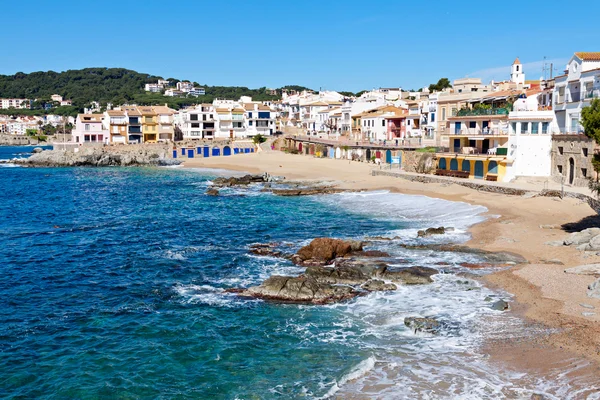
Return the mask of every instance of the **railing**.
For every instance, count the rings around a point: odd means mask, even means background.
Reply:
[[[497,115],[508,115],[510,110],[507,108],[495,108],[487,109],[480,108],[476,109],[460,109],[455,115],[459,117],[468,116],[476,116]]]
[[[482,129],[478,128],[462,128],[459,130],[454,130],[451,135],[473,135],[496,136],[508,136],[508,128],[492,128],[494,129],[486,128]]]
[[[362,140],[352,140],[346,137],[339,137],[339,139],[332,139],[326,134],[321,135],[307,136],[296,136],[292,138],[316,143],[320,143],[333,145],[359,147],[401,147],[416,148],[421,147],[422,142],[422,138],[399,138],[390,140],[378,141],[372,140],[368,141]]]
[[[572,92],[570,96],[570,102],[579,102],[581,97],[581,93],[579,92]]]
[[[583,93],[583,101],[592,100],[590,99],[600,98],[600,91],[596,89],[596,90],[591,89],[593,90],[588,90]]]

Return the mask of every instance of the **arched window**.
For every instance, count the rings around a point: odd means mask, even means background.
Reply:
[[[441,158],[438,163],[439,169],[445,170],[446,168],[446,160],[445,158]]]
[[[470,164],[471,164],[469,160],[463,160],[462,165],[462,171],[466,172],[470,172]]]

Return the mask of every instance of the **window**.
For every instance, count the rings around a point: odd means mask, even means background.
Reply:
[[[249,112],[248,115],[249,115],[248,118],[254,118],[252,116],[252,112]]]
[[[446,119],[446,109],[444,108],[442,108],[442,121],[445,121]]]
[[[456,116],[457,112],[457,109],[454,107],[452,107],[451,114],[452,116]]]
[[[516,68],[516,72],[520,71],[519,70],[519,66],[517,64]]]
[[[586,148],[582,148],[582,152],[584,157],[588,157],[588,149]]]
[[[193,121],[198,121],[198,114],[190,114],[190,120]]]
[[[517,124],[518,123],[514,122],[512,123],[511,124],[511,134],[516,134],[517,130]]]
[[[90,140],[90,135],[84,135],[84,140],[85,142],[89,142]]]
[[[198,123],[192,123],[191,126],[193,128],[199,128],[200,126],[200,124]]]
[[[435,113],[431,113],[430,116],[431,114],[430,120],[432,123],[435,122]]]
[[[562,154],[563,156],[564,150],[562,146],[559,146],[558,148],[558,152],[561,156]],[[561,169],[563,168],[561,167],[560,167]]]
[[[548,129],[549,123],[547,122],[542,122],[542,134],[546,134],[548,133]]]
[[[248,121],[249,126],[252,126],[253,125],[253,121]]]
[[[581,168],[581,173],[583,178],[587,178],[587,169],[585,168]]]
[[[534,134],[538,134],[539,126],[539,122],[532,122],[531,125],[531,133]]]
[[[562,165],[557,165],[557,167],[558,173],[562,175],[563,171],[563,169]]]
[[[529,123],[527,122],[521,122],[520,125],[521,130],[520,131],[521,134],[527,134],[528,132],[529,127]]]
[[[385,127],[385,120],[382,120],[382,127]]]
[[[85,131],[90,131],[90,124],[85,124]]]

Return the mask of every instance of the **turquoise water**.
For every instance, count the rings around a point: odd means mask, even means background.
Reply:
[[[221,197],[204,196],[212,172],[176,169],[74,168],[67,169],[1,168],[0,173],[0,317],[0,398],[175,398],[246,399],[344,397],[344,391],[368,392],[376,381],[386,386],[368,396],[384,398],[469,395],[492,398],[513,395],[509,377],[488,377],[475,346],[482,334],[478,328],[481,318],[494,318],[513,330],[516,322],[490,309],[484,298],[499,295],[469,279],[469,289],[454,276],[465,256],[408,251],[394,244],[374,246],[392,252],[402,265],[433,265],[442,260],[448,264],[432,286],[403,288],[391,294],[377,293],[344,304],[314,307],[240,299],[222,290],[257,284],[272,274],[297,274],[303,271],[284,260],[248,255],[248,245],[257,242],[277,242],[292,251],[318,236],[357,238],[380,235],[399,236],[402,242],[415,242],[417,228],[451,223],[458,230],[443,241],[460,241],[468,237],[464,229],[480,219],[484,208],[414,196],[391,195],[385,192],[305,198],[283,198],[260,192],[260,187],[224,190]],[[452,321],[453,329],[439,337],[421,337],[403,327],[403,318],[412,315],[429,315]],[[524,382],[526,390],[542,383]],[[2,155],[14,150],[0,148]]]

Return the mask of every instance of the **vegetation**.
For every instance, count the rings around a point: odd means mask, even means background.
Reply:
[[[252,139],[254,144],[258,145],[265,142],[267,140],[263,135],[259,134],[258,134],[254,136],[253,137]]]
[[[432,92],[441,91],[446,88],[450,88],[452,87],[451,83],[448,78],[440,78],[436,84],[430,84],[429,87],[429,92]]]
[[[419,148],[415,150],[416,152],[425,153],[434,153],[438,150],[437,149],[436,147],[422,147],[424,148]]]
[[[583,127],[585,135],[591,138],[598,144],[600,144],[600,99],[594,99],[589,106],[583,108],[581,114],[581,124]],[[598,176],[600,173],[600,155],[595,153],[592,162],[593,168],[596,173],[595,179],[590,178],[589,185],[590,190],[600,197],[600,185]]]

